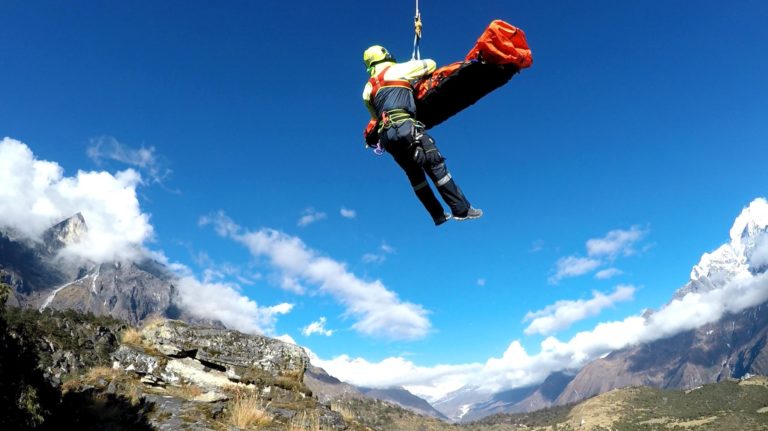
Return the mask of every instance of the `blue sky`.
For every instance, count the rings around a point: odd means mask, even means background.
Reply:
[[[235,302],[254,300],[260,317],[235,319],[247,329],[256,325],[273,335],[288,335],[326,362],[345,354],[399,373],[416,367],[436,371],[441,363],[460,368],[502,357],[515,342],[533,356],[549,334],[564,342],[579,332],[665,305],[702,255],[728,241],[728,229],[744,207],[765,193],[765,151],[768,134],[768,35],[766,2],[660,1],[515,2],[482,0],[439,8],[443,2],[421,1],[424,30],[421,53],[442,65],[462,59],[491,19],[501,18],[524,30],[533,51],[534,65],[486,98],[431,131],[458,184],[485,216],[479,220],[436,227],[415,199],[403,174],[388,156],[378,157],[363,149],[362,134],[368,115],[359,97],[366,79],[361,52],[371,44],[384,44],[401,60],[411,53],[413,2],[390,4],[386,13],[378,2],[78,2],[3,2],[0,17],[0,135],[22,143],[4,153],[10,167],[35,160],[55,163],[62,171],[49,182],[77,178],[79,171],[109,173],[105,187],[89,205],[94,214],[105,201],[133,227],[131,241],[179,266],[190,284],[191,300],[206,301],[194,293],[224,288]],[[560,301],[589,301],[590,312],[543,335],[527,328]],[[59,196],[45,213],[51,221],[76,207]],[[320,320],[331,335],[304,335],[301,330]]]

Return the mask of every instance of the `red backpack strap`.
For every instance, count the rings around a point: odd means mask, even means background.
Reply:
[[[375,97],[376,93],[382,88],[389,87],[395,87],[404,88],[409,90],[413,90],[413,89],[409,81],[404,79],[389,80],[385,80],[384,76],[385,74],[391,66],[386,66],[380,73],[373,77],[368,80],[372,87],[370,97],[372,101]]]

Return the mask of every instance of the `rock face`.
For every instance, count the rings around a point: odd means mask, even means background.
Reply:
[[[135,345],[123,344],[112,354],[113,368],[136,374],[145,385],[155,388],[165,388],[191,386],[198,388],[201,393],[190,400],[167,401],[156,397],[169,389],[155,389],[150,397],[157,409],[172,416],[157,424],[159,429],[174,429],[172,425],[179,420],[179,412],[194,409],[187,403],[224,403],[230,399],[232,393],[241,390],[257,391],[265,400],[265,407],[276,420],[289,423],[299,412],[284,407],[292,405],[302,406],[311,405],[311,392],[303,383],[304,374],[309,362],[308,356],[300,347],[262,336],[246,335],[235,331],[187,325],[185,322],[168,320],[150,324],[140,332],[141,342]],[[347,429],[340,416],[316,404],[313,414],[319,424],[330,429]],[[283,408],[269,409],[266,400]],[[156,420],[151,418],[150,423],[155,424]]]
[[[4,330],[0,341],[18,344],[23,341],[28,358],[37,358],[38,362],[14,360],[13,355],[20,347],[1,357],[4,366],[25,366],[30,374],[41,376],[33,393],[60,393],[53,387],[64,390],[58,401],[50,399],[43,415],[27,414],[48,429],[68,429],[157,430],[213,430],[242,428],[272,430],[301,429],[346,430],[348,426],[343,417],[317,401],[302,380],[310,360],[301,348],[278,340],[215,328],[190,325],[180,321],[158,320],[137,331],[114,319],[77,313],[47,310],[43,313],[15,308],[0,309],[0,325]],[[8,390],[18,391],[20,386],[12,376],[0,373],[0,397],[6,397]],[[237,425],[237,408],[264,416],[254,425]],[[0,427],[8,425],[0,415]],[[29,385],[33,381],[25,377],[24,384]]]
[[[5,274],[0,281],[9,284],[13,291],[8,303],[13,306],[30,307],[42,310],[47,308],[61,310],[69,309],[117,318],[136,325],[153,316],[159,316],[218,326],[215,322],[196,318],[178,307],[175,275],[161,263],[146,258],[135,262],[112,262],[99,264],[62,258],[60,251],[68,245],[77,243],[87,231],[86,221],[79,213],[49,228],[43,235],[40,242],[30,242],[13,239],[0,231],[0,269]]]
[[[143,330],[141,335],[147,345],[173,360],[182,359],[190,359],[195,362],[194,368],[205,367],[222,372],[229,381],[249,381],[268,374],[274,378],[289,377],[301,382],[309,362],[308,356],[300,347],[267,337],[243,334],[238,331],[192,326],[180,321],[163,321],[156,324],[150,324]],[[193,362],[178,361],[176,367],[183,367]]]
[[[88,230],[85,220],[81,213],[78,213],[73,216],[51,227],[43,234],[42,243],[39,248],[43,253],[49,256],[55,255],[59,251],[68,245],[74,244],[78,243]]]
[[[149,260],[138,263],[120,263],[102,264],[90,268],[85,275],[71,282],[56,287],[37,299],[34,303],[38,308],[73,309],[82,312],[91,312],[98,315],[109,315],[136,324],[153,315],[167,315],[167,311],[173,308],[174,278],[167,270],[160,265]]]

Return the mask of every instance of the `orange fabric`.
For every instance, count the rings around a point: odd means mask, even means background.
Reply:
[[[417,100],[421,98],[431,89],[435,87],[444,79],[456,71],[462,64],[477,60],[479,54],[484,62],[494,64],[513,64],[521,69],[530,67],[532,63],[532,55],[523,31],[501,20],[494,20],[489,24],[463,62],[458,62],[439,68],[426,79],[419,81],[415,87]]]
[[[421,98],[431,89],[437,86],[441,81],[455,72],[464,62],[456,62],[449,65],[441,67],[435,70],[428,78],[420,80],[414,87],[415,91],[415,96],[417,99]]]
[[[364,131],[364,138],[366,138],[366,142],[368,136],[375,131],[376,131],[377,121],[378,120],[372,119],[371,119],[367,125]]]
[[[469,53],[464,61],[470,61],[476,59],[481,52],[483,62],[495,64],[514,64],[523,69],[531,66],[532,62],[532,55],[523,31],[501,20],[493,20],[477,41],[475,46]]]

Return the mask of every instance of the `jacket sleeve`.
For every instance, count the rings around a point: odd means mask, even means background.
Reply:
[[[401,78],[412,82],[417,80],[426,75],[430,74],[436,70],[436,64],[434,60],[428,59],[422,60],[412,60],[403,63],[399,63],[392,67],[397,67],[397,73]]]

